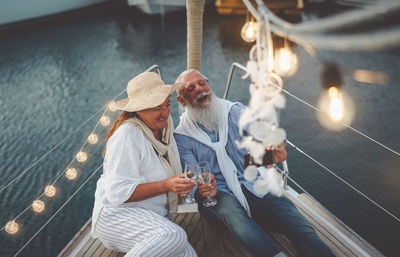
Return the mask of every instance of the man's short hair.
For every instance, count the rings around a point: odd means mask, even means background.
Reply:
[[[208,84],[208,78],[202,74],[196,69],[188,69],[190,70],[186,70],[181,73],[176,80],[175,83],[181,82],[182,77],[186,76],[188,74],[194,72],[201,76],[201,77],[207,81]]]

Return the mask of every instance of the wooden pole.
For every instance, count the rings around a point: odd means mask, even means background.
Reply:
[[[201,66],[202,39],[203,26],[204,0],[186,0],[187,16],[187,69],[195,69],[200,70]]]

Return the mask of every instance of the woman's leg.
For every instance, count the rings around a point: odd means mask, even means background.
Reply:
[[[187,240],[186,232],[179,226],[167,219],[151,211],[140,208],[123,208],[103,207],[96,225],[96,229],[100,239],[106,247],[118,251],[127,252],[127,256],[197,256],[195,252],[190,249],[191,247]]]

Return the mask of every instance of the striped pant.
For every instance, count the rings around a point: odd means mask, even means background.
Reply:
[[[188,241],[185,231],[179,226],[168,219],[159,215],[152,211],[137,207],[125,208],[103,207],[100,213],[96,226],[96,231],[101,241],[107,248],[118,251],[128,253],[124,256],[147,256],[151,257],[158,256],[170,256],[197,257],[196,253]]]

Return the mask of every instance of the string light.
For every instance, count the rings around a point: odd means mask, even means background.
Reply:
[[[324,89],[318,101],[318,107],[321,111],[317,115],[319,121],[322,125],[328,129],[338,131],[346,128],[346,125],[350,125],[354,117],[354,104],[352,100],[348,95],[343,89],[342,84],[339,68],[333,64],[325,64],[322,73],[322,82]]]
[[[242,28],[241,32],[241,36],[243,40],[250,43],[255,41],[257,33],[257,30],[258,26],[253,17],[249,18],[249,13],[247,13],[246,22]]]
[[[105,127],[109,125],[110,123],[110,117],[106,116],[102,116],[100,120],[100,123],[103,124],[101,125]]]
[[[39,213],[43,211],[45,207],[45,206],[44,202],[38,199],[34,201],[33,200],[32,207],[34,211]]]
[[[72,180],[76,178],[77,176],[77,170],[74,168],[68,168],[65,174],[65,177],[66,175],[67,179]]]
[[[17,224],[14,220],[10,220],[12,221],[7,222],[5,227],[5,231],[10,234],[14,234],[18,232],[19,228],[18,222]]]
[[[92,133],[88,136],[88,141],[90,144],[94,144],[98,142],[98,136],[96,134]]]
[[[79,163],[80,162],[84,162],[86,161],[88,156],[87,155],[85,152],[81,151],[76,155],[76,158]]]
[[[282,76],[290,76],[294,74],[297,70],[298,66],[298,60],[297,55],[293,52],[291,48],[287,46],[286,46],[275,51],[275,68],[276,73]]]
[[[111,101],[108,106],[108,109],[112,112],[118,111],[117,110],[116,102],[115,101]]]
[[[14,219],[7,222],[3,229],[10,235],[16,234],[19,230],[19,225]],[[37,199],[32,202],[31,207],[34,212],[40,213],[45,210],[45,204],[41,199]],[[46,185],[44,190],[44,194],[48,197],[54,197],[56,193],[56,188],[52,185]],[[77,176],[77,168],[68,168],[65,173],[66,177],[71,180],[75,179]],[[77,162],[85,162],[89,156],[85,152],[79,151],[76,156]],[[91,133],[88,137],[87,141],[91,144],[94,144],[98,142],[98,137],[95,133]],[[102,116],[100,120],[101,125],[107,126],[111,123],[110,117],[106,116]],[[117,110],[115,103],[115,101],[111,101],[109,105],[109,110],[113,112]],[[23,212],[18,215],[20,215],[24,212],[30,208],[26,208]],[[58,180],[59,176],[53,184]],[[93,131],[96,129],[97,125],[96,126]]]
[[[44,192],[47,197],[52,197],[54,196],[56,192],[56,188],[52,185],[47,185],[45,188],[45,192]]]

